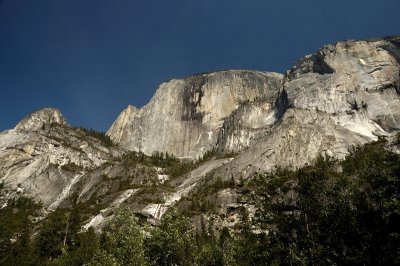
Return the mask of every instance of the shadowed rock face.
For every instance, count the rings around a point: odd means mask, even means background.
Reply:
[[[304,57],[289,70],[284,79],[282,92],[276,102],[276,110],[281,110],[282,117],[273,123],[266,119],[248,123],[258,117],[270,117],[274,111],[269,103],[263,103],[263,111],[259,114],[260,106],[254,105],[245,107],[239,112],[235,112],[224,124],[225,136],[221,137],[222,150],[234,150],[238,143],[243,143],[242,138],[250,143],[249,148],[221,170],[216,172],[216,176],[225,174],[228,170],[235,176],[250,176],[257,172],[269,171],[278,166],[299,167],[313,162],[318,155],[326,155],[344,159],[353,145],[359,145],[375,140],[380,136],[387,136],[397,133],[400,128],[400,99],[399,95],[400,75],[400,37],[390,37],[390,38],[361,41],[347,41],[325,46],[315,54]]]
[[[122,112],[107,133],[111,139],[125,148],[150,154],[156,151],[168,152],[180,157],[197,158],[216,145],[219,133],[225,119],[243,103],[263,99],[276,99],[281,83],[282,75],[274,73],[268,73],[252,71],[223,71],[207,74],[201,74],[183,79],[173,80],[161,85],[148,105],[140,109],[130,106]]]

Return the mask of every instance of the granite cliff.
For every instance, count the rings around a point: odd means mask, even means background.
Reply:
[[[176,156],[195,159],[201,156],[216,145],[219,133],[225,119],[243,103],[257,101],[263,99],[274,100],[278,94],[281,85],[282,75],[275,73],[269,73],[254,71],[222,71],[206,74],[200,74],[182,79],[175,79],[160,85],[154,96],[146,106],[140,109],[130,106],[122,112],[107,133],[113,141],[126,148],[135,151],[141,151],[150,155],[156,151],[167,152]]]
[[[198,75],[184,79],[172,80],[161,85],[148,105],[140,109],[130,106],[122,112],[107,133],[115,142],[128,149],[151,154],[155,151],[169,152],[179,157],[197,158],[208,150],[216,148],[221,152],[240,152],[250,147],[263,150],[260,154],[252,150],[248,152],[255,157],[246,159],[250,162],[260,160],[259,170],[268,170],[275,164],[299,166],[310,162],[320,153],[343,158],[347,153],[349,147],[367,142],[390,134],[399,129],[400,108],[398,95],[399,89],[399,67],[400,57],[398,36],[379,39],[342,41],[332,45],[326,45],[314,54],[306,56],[298,61],[284,76],[278,74],[249,71],[225,71]]]
[[[276,110],[281,110],[280,118],[274,123],[269,123],[270,112],[264,112],[261,116],[266,117],[263,124],[252,123],[250,131],[247,123],[256,111],[258,106],[251,105],[244,108],[245,112],[234,114],[225,121],[224,132],[219,141],[225,150],[236,150],[238,145],[229,144],[241,142],[242,136],[248,132],[259,132],[259,140],[253,140],[253,145],[239,155],[226,168],[236,177],[250,177],[256,172],[269,171],[277,166],[289,167],[297,167],[312,163],[319,155],[327,155],[342,159],[347,155],[351,147],[377,140],[379,136],[390,136],[396,134],[400,128],[400,37],[390,37],[389,38],[368,40],[351,40],[325,46],[314,54],[306,56],[298,61],[285,75],[279,95],[276,101]],[[246,129],[242,130],[243,125]]]

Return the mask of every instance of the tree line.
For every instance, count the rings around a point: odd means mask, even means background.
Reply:
[[[129,208],[121,208],[105,226],[99,235],[92,229],[81,231],[83,210],[77,207],[67,210],[57,210],[49,215],[40,225],[31,221],[38,209],[38,205],[27,199],[11,200],[8,205],[0,210],[0,265],[7,265],[385,265],[396,265],[400,263],[400,155],[387,149],[387,141],[382,140],[355,148],[344,161],[320,157],[314,165],[303,167],[297,170],[277,169],[273,173],[259,174],[244,185],[253,193],[246,195],[250,204],[255,204],[257,210],[253,217],[243,208],[240,222],[233,228],[225,228],[217,233],[204,219],[201,230],[194,229],[189,218],[174,209],[167,211],[159,227],[151,227],[131,214]]]

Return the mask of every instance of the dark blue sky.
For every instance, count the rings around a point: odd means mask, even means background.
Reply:
[[[377,37],[396,34],[400,34],[400,0],[175,0],[0,0],[0,131],[11,128],[27,114],[42,107],[50,106],[59,108],[70,123],[77,126],[91,127],[106,131],[123,108],[130,104],[140,107],[148,102],[159,84],[171,78],[185,76],[200,72],[223,69],[252,69],[283,72],[302,56],[313,52],[325,44],[345,39]]]

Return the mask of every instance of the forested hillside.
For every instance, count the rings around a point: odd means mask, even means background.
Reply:
[[[99,234],[91,228],[82,232],[86,208],[78,203],[68,209],[58,209],[39,222],[36,218],[41,216],[41,207],[29,199],[23,197],[9,201],[7,206],[0,210],[0,265],[7,265],[384,265],[400,264],[400,155],[387,149],[387,140],[381,140],[356,148],[341,162],[328,158],[319,158],[315,164],[295,170],[277,169],[272,173],[258,175],[241,185],[249,192],[243,196],[257,207],[254,217],[243,208],[240,222],[233,229],[213,230],[212,224],[203,220],[201,229],[195,230],[190,219],[174,207],[166,213],[159,226],[151,226],[144,220],[131,214],[128,208],[122,206]]]

